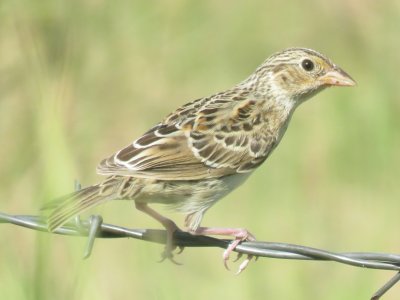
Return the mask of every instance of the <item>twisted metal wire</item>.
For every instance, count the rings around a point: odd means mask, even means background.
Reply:
[[[396,254],[361,252],[350,252],[338,253],[299,245],[284,243],[256,241],[244,241],[233,250],[240,254],[246,254],[258,257],[264,257],[280,259],[312,260],[323,261],[332,261],[353,266],[365,268],[397,271],[396,275],[392,278],[371,297],[371,300],[377,300],[400,280],[400,255]],[[53,233],[57,234],[75,236],[88,236],[87,246],[84,254],[84,258],[88,258],[92,251],[95,239],[98,238],[124,238],[128,237],[161,244],[165,244],[167,237],[166,230],[148,229],[129,229],[124,227],[103,223],[102,216],[91,216],[89,220],[82,222],[79,218],[55,230]],[[176,246],[181,248],[188,247],[214,247],[227,248],[231,240],[227,239],[221,239],[205,236],[195,236],[183,231],[177,231],[174,235],[174,242]],[[46,221],[42,218],[37,216],[21,215],[11,215],[0,212],[0,223],[8,223],[44,232],[48,232]]]

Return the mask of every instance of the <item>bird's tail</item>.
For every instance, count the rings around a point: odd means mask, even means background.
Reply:
[[[87,187],[65,196],[47,204],[42,209],[51,211],[47,219],[48,230],[52,232],[64,224],[74,216],[80,214],[88,209],[103,203],[107,201],[119,198],[124,198],[123,192],[125,188],[130,186],[131,193],[135,190],[129,185],[134,184],[129,178],[113,177],[109,177],[103,182],[99,184]]]

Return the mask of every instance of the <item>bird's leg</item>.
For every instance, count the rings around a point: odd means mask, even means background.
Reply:
[[[148,206],[147,203],[143,203],[135,201],[135,207],[139,210],[145,213],[153,218],[159,222],[163,225],[167,232],[167,239],[164,252],[162,253],[162,257],[161,261],[165,260],[166,258],[172,261],[173,263],[178,264],[180,264],[173,259],[173,255],[172,253],[176,246],[174,245],[173,240],[173,235],[176,230],[179,230],[178,226],[171,220],[163,216]]]
[[[232,236],[235,238],[225,251],[224,250],[223,256],[224,266],[229,270],[227,263],[230,255],[233,250],[243,241],[254,241],[257,239],[247,230],[243,228],[224,228],[202,227],[198,227],[197,229],[188,231],[192,234],[197,235],[221,235]],[[245,269],[252,258],[252,255],[248,255],[246,259],[239,267],[237,274],[241,273]]]

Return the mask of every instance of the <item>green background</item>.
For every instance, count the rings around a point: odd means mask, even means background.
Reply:
[[[245,227],[261,240],[295,243],[337,251],[361,251],[400,252],[399,226],[400,106],[399,91],[400,1],[349,0],[331,1],[88,1],[43,1],[1,0],[0,9],[0,211],[17,214],[37,214],[40,206],[51,199],[72,191],[74,179],[79,179],[83,185],[93,184],[102,178],[94,173],[99,161],[130,142],[183,103],[230,87],[248,76],[267,56],[286,47],[305,46],[324,53],[356,79],[359,85],[354,88],[335,88],[323,92],[298,109],[280,146],[262,167],[241,187],[210,210],[202,223],[208,226]],[[133,240],[97,240],[92,258],[82,261],[85,239],[46,234],[8,225],[0,225],[0,299],[346,299],[366,299],[391,276],[393,272],[355,268],[327,262],[307,262],[260,259],[239,276],[225,270],[221,259],[222,249],[186,249],[177,259],[183,266],[157,262],[162,246]],[[107,203],[94,211],[103,215],[106,222],[130,227],[157,228],[158,224],[135,210],[132,201]],[[384,299],[399,299],[400,286],[396,286]],[[171,213],[171,217],[182,225],[182,216]],[[239,264],[230,263],[233,270]]]

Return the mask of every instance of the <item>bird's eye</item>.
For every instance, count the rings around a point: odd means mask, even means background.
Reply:
[[[308,71],[308,72],[313,70],[314,68],[314,63],[309,59],[304,59],[301,64],[302,68],[306,71]]]

